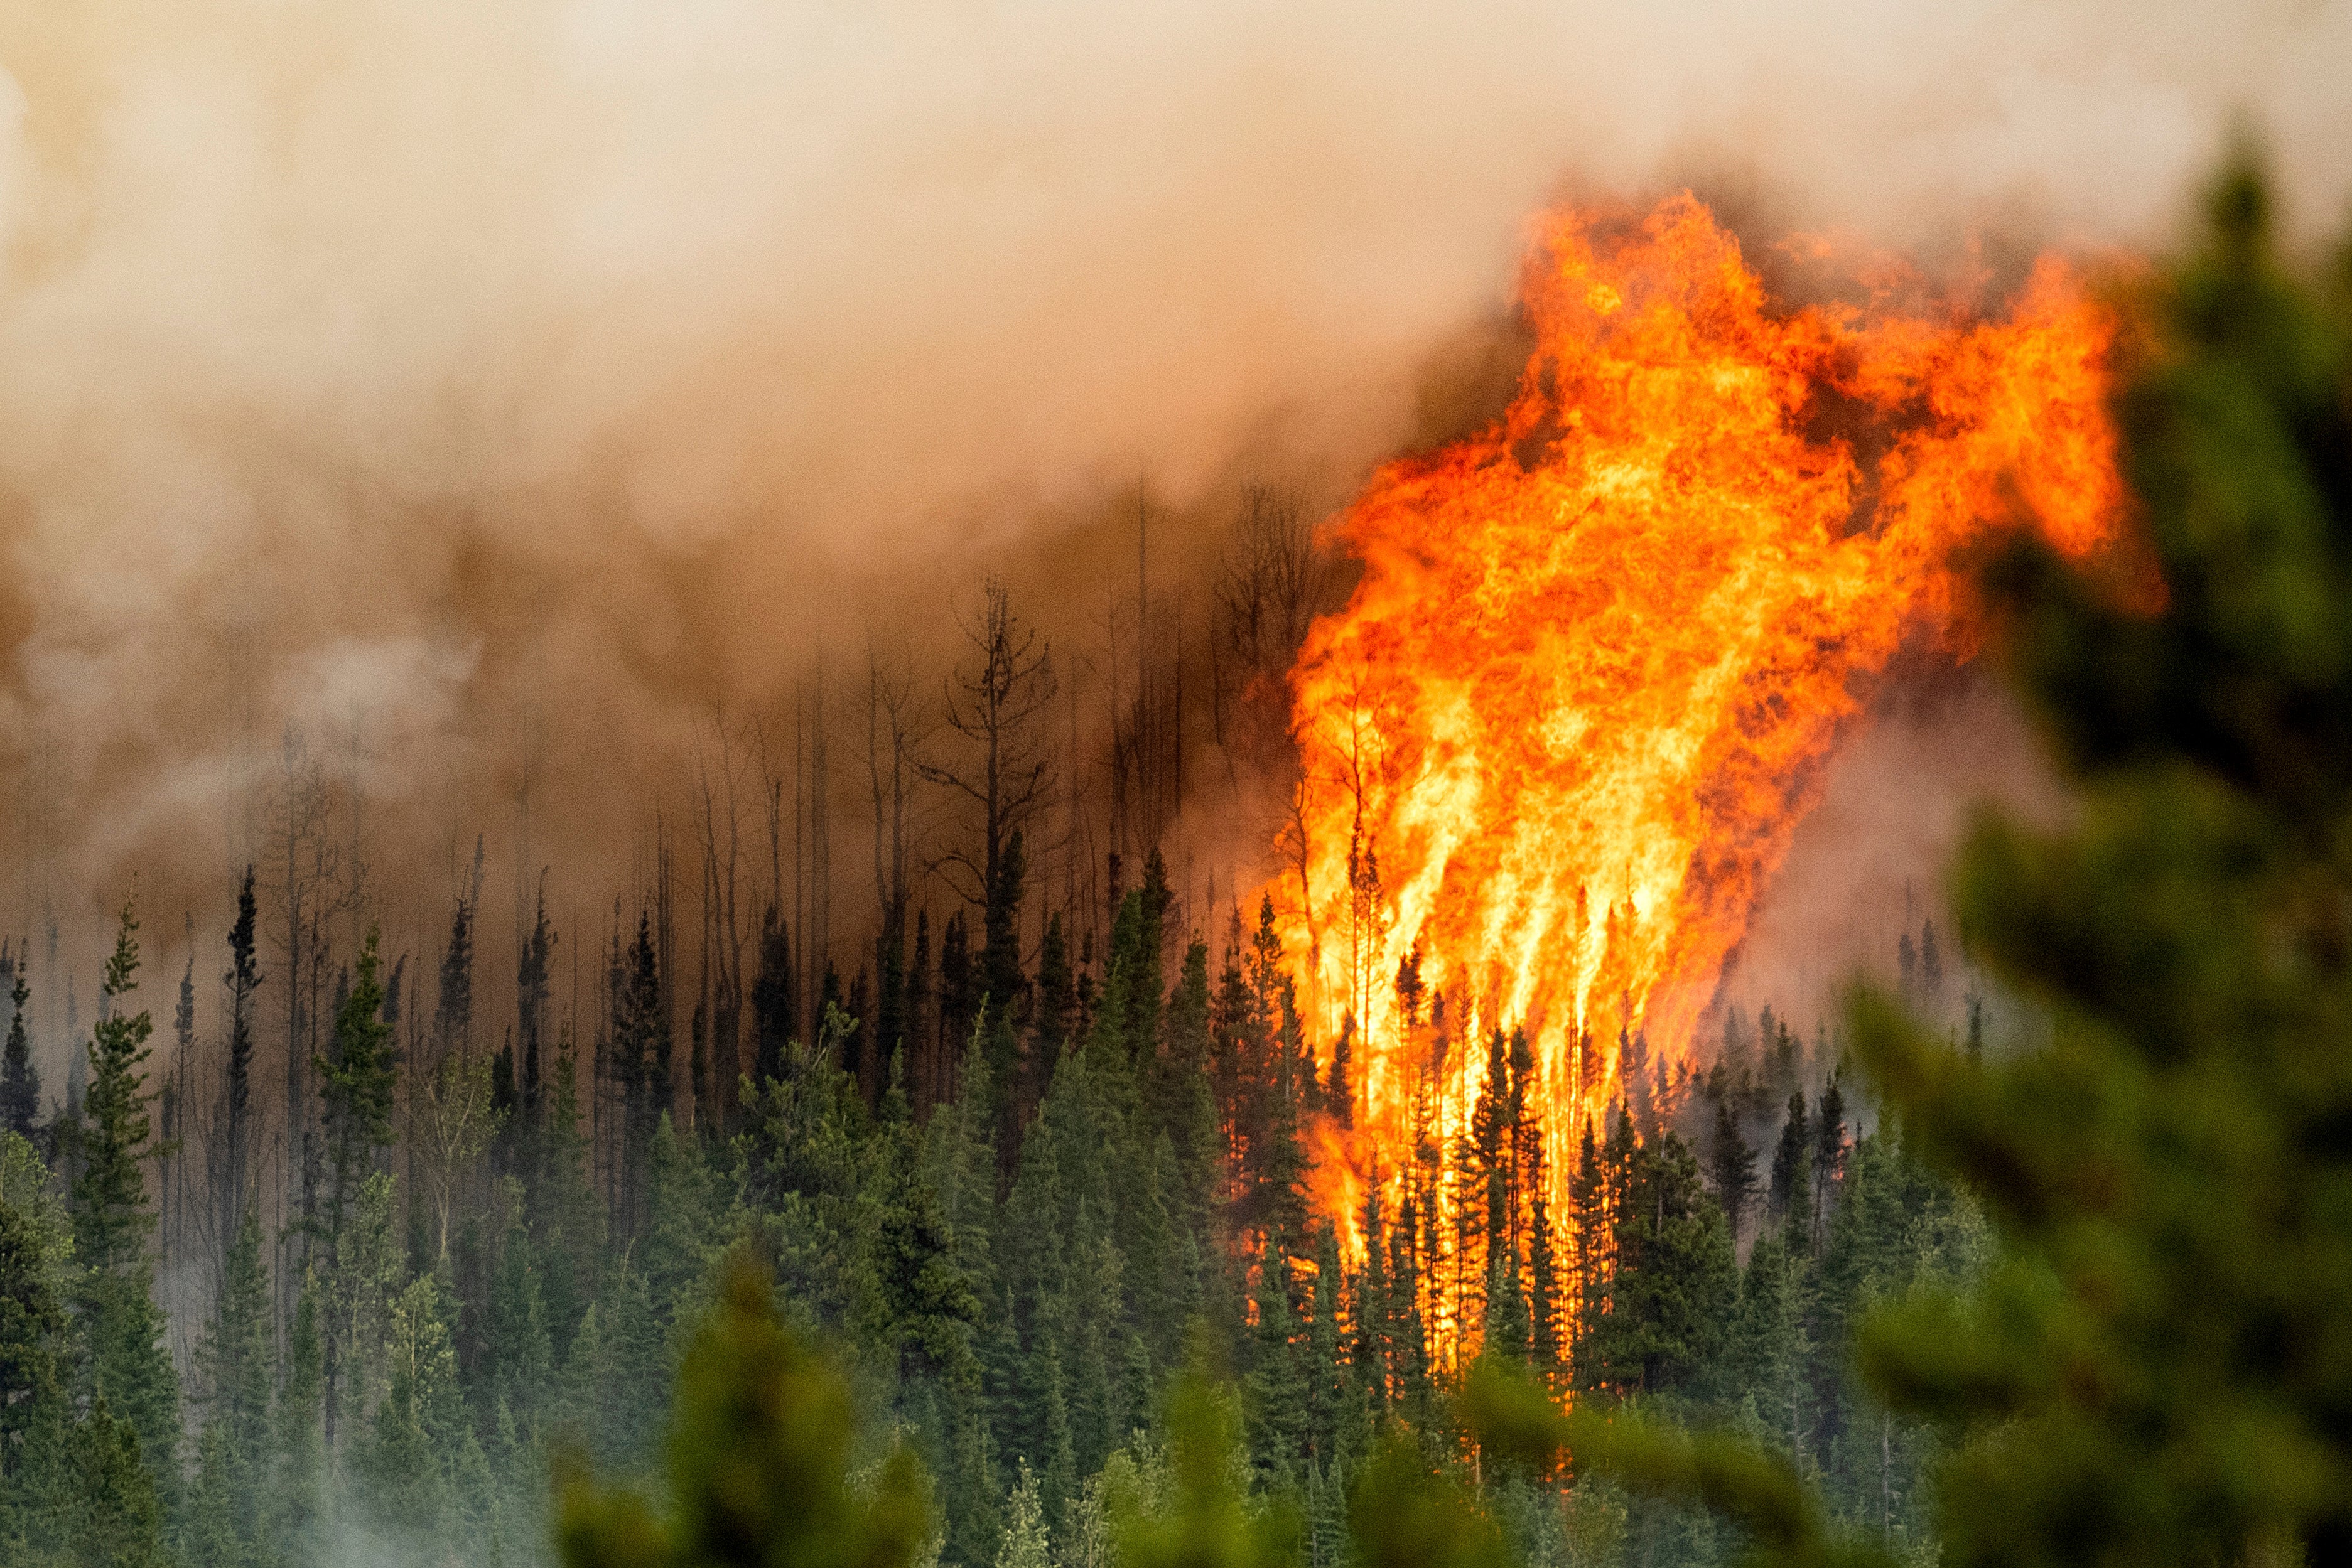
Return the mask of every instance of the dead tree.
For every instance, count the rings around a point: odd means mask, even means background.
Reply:
[[[1289,706],[1282,680],[1296,661],[1315,617],[1326,608],[1337,583],[1330,564],[1316,548],[1298,497],[1271,486],[1254,484],[1244,487],[1241,507],[1221,558],[1210,636],[1213,735],[1227,758],[1229,775],[1237,778],[1240,768],[1263,766],[1277,754],[1286,729]]]
[[[278,778],[269,810],[272,880],[268,889],[278,961],[285,1030],[284,1120],[281,1128],[280,1257],[277,1272],[281,1318],[289,1317],[309,1254],[309,1236],[316,1207],[321,1151],[314,1123],[310,1063],[320,1051],[320,1022],[324,1014],[333,922],[356,905],[362,891],[362,868],[347,863],[331,831],[331,795],[320,763],[311,755],[299,730],[289,726],[280,739]]]
[[[950,674],[943,682],[945,723],[966,741],[969,756],[958,762],[919,761],[915,764],[922,778],[961,795],[977,817],[978,853],[969,841],[952,846],[934,862],[968,903],[986,905],[999,884],[1011,841],[1051,800],[1055,758],[1044,737],[1043,719],[1056,690],[1048,647],[1017,621],[1003,583],[992,580],[985,587],[982,613],[975,622],[959,618],[974,657],[971,665]]]
[[[743,960],[748,927],[740,898],[744,841],[742,792],[750,772],[752,736],[740,727],[730,728],[722,709],[712,714],[711,744],[698,747],[698,823],[703,862],[702,997],[710,1067],[709,1104],[694,1108],[698,1122],[708,1116],[714,1134],[723,1139],[731,1129],[740,1071],[740,1022],[744,998]]]
[[[890,1054],[906,1041],[911,1025],[907,944],[910,898],[910,805],[913,787],[919,778],[914,760],[930,728],[915,696],[912,673],[904,658],[887,663],[878,649],[869,644],[866,703],[867,767],[872,815],[875,888],[881,920],[875,956],[878,988],[877,1018],[866,1024],[875,1046],[876,1089],[887,1071]]]

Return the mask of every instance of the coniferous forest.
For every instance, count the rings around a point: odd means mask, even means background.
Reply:
[[[1970,956],[1931,920],[1889,936],[1897,986],[1825,1019],[1724,1009],[1706,1050],[1670,1064],[1631,1033],[1615,1042],[1622,1097],[1551,1182],[1519,1035],[1457,1038],[1410,969],[1395,978],[1428,1060],[1483,1052],[1486,1090],[1453,1140],[1421,1139],[1396,1212],[1337,1213],[1315,1187],[1315,1131],[1355,1113],[1348,1053],[1308,1041],[1269,902],[1180,899],[1160,851],[1031,858],[1053,814],[1048,671],[999,592],[944,686],[945,719],[976,751],[872,746],[877,906],[813,914],[772,807],[764,840],[704,801],[683,872],[668,850],[599,925],[564,928],[526,902],[511,974],[483,963],[480,851],[429,946],[390,951],[368,883],[335,857],[331,794],[289,749],[263,860],[231,878],[232,920],[158,974],[157,911],[127,891],[87,1018],[34,936],[0,960],[0,1554],[12,1563],[930,1562],[1008,1568],[1433,1562],[1648,1568],[1726,1562],[2110,1561],[2108,1548],[2210,1562],[2333,1562],[2345,1544],[2341,845],[2344,780],[2342,611],[2352,545],[2341,285],[2298,282],[2267,250],[2260,182],[2239,171],[2217,187],[2210,231],[2142,304],[2163,340],[2119,408],[2168,599],[2150,612],[2021,544],[1985,577],[2010,618],[2006,657],[2087,804],[2049,834],[1988,823],[1955,884]],[[918,907],[891,813],[919,786],[972,806],[943,873],[953,906]],[[1226,597],[1223,647],[1277,667],[1287,654]],[[2270,528],[2217,534],[2214,497]]]

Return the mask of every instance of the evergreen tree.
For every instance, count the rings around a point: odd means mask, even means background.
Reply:
[[[1738,1241],[1746,1210],[1755,1189],[1755,1154],[1744,1138],[1733,1105],[1727,1100],[1717,1105],[1709,1155],[1711,1183],[1724,1212],[1732,1239]]]
[[[248,863],[239,887],[236,916],[228,934],[231,964],[222,979],[227,994],[226,1043],[215,1150],[214,1223],[225,1254],[235,1247],[238,1227],[253,1197],[250,1166],[253,1138],[251,1105],[255,998],[263,977],[256,957],[257,914],[254,868]]]
[[[782,1077],[787,1047],[795,1036],[798,1011],[788,927],[772,902],[763,915],[759,948],[759,966],[751,994],[754,1041],[755,1083]]]
[[[550,1066],[551,1037],[549,1016],[552,957],[558,936],[550,924],[546,904],[545,873],[541,875],[533,927],[521,945],[518,963],[518,1115],[510,1129],[523,1153],[519,1171],[529,1188],[538,1181],[538,1156],[545,1109],[544,1071]]]
[[[154,1484],[154,1466],[143,1459],[137,1425],[113,1416],[103,1388],[94,1397],[89,1415],[73,1427],[67,1455],[68,1472],[72,1478],[72,1503],[66,1531],[69,1563],[92,1568],[165,1568],[172,1562],[163,1540],[163,1509]]]
[[[347,1406],[355,1416],[364,1390],[354,1374],[371,1310],[382,1304],[388,1281],[392,1200],[390,1178],[374,1171],[376,1151],[391,1143],[397,1055],[393,1025],[385,1019],[378,932],[372,926],[362,942],[352,986],[338,1000],[328,1056],[312,1059],[319,1078],[327,1181],[315,1230],[324,1300],[320,1320],[324,1369],[324,1437],[330,1454],[339,1452],[344,1437],[339,1428]]]
[[[1814,1144],[1811,1163],[1813,1244],[1817,1249],[1822,1239],[1832,1196],[1843,1174],[1847,1149],[1844,1095],[1838,1076],[1833,1072],[1818,1103],[1818,1117],[1813,1126]]]
[[[47,1472],[66,1416],[59,1360],[66,1347],[68,1320],[57,1274],[56,1242],[42,1237],[34,1218],[19,1210],[0,1190],[0,1542],[26,1542],[47,1522],[37,1516],[54,1477]]]
[[[15,967],[9,992],[10,1019],[4,1047],[0,1047],[0,1129],[29,1140],[35,1134],[40,1106],[40,1080],[30,1058],[28,1026],[30,992],[22,964]]]
[[[156,1223],[145,1189],[142,1164],[152,1152],[146,1065],[152,1026],[148,1013],[126,1010],[140,963],[135,911],[125,904],[101,990],[103,1005],[89,1047],[90,1071],[72,1193],[75,1254],[83,1270],[76,1305],[86,1351],[86,1391],[90,1399],[103,1397],[134,1433],[131,1450],[143,1454],[154,1493],[169,1508],[177,1494],[178,1379],[163,1343],[165,1318],[152,1298],[152,1266],[144,1242]]]
[[[735,1562],[793,1563],[798,1568],[909,1568],[929,1530],[919,1480],[911,1458],[894,1455],[868,1488],[851,1485],[852,1403],[845,1383],[785,1328],[755,1267],[739,1258],[713,1312],[698,1330],[682,1360],[667,1468],[669,1504],[659,1517],[634,1496],[604,1492],[576,1474],[561,1488],[558,1542],[569,1568],[649,1568]]]
[[[1771,1215],[1794,1235],[1809,1236],[1811,1138],[1804,1093],[1801,1089],[1790,1092],[1782,1130],[1774,1149],[1769,1178],[1769,1199]]]
[[[1583,1329],[1576,1352],[1578,1379],[1586,1388],[1655,1394],[1694,1389],[1719,1353],[1738,1297],[1739,1279],[1724,1208],[1704,1191],[1694,1156],[1673,1133],[1654,1144],[1621,1145],[1612,1132],[1610,1159],[1622,1174],[1612,1180],[1610,1228],[1613,1256],[1597,1289],[1589,1289]]]
[[[1053,1568],[1045,1513],[1036,1476],[1024,1458],[1019,1462],[1015,1485],[1002,1542],[995,1559],[996,1568]]]
[[[323,1517],[325,1373],[320,1324],[320,1293],[315,1274],[306,1274],[287,1335],[284,1366],[272,1419],[277,1453],[274,1487],[270,1504],[271,1533],[287,1557],[304,1562],[315,1551]]]
[[[551,1391],[555,1359],[541,1292],[541,1270],[523,1217],[524,1194],[520,1181],[509,1176],[501,1181],[501,1203],[509,1218],[501,1241],[488,1315],[485,1360],[489,1375],[479,1387],[486,1409],[503,1406],[526,1432],[536,1431],[543,1398]]]
[[[541,1181],[537,1211],[530,1216],[534,1253],[541,1261],[547,1325],[557,1344],[565,1343],[589,1305],[600,1270],[599,1248],[605,1229],[589,1170],[593,1153],[579,1105],[576,1061],[566,1030],[555,1058],[542,1137]]]
[[[1273,1478],[1292,1479],[1298,1473],[1305,1458],[1310,1414],[1308,1380],[1302,1364],[1302,1329],[1286,1247],[1278,1233],[1268,1228],[1262,1242],[1253,1298],[1255,1326],[1242,1394],[1248,1414],[1252,1455]]]
[[[216,1550],[233,1550],[240,1562],[257,1556],[263,1544],[263,1523],[259,1511],[261,1485],[269,1463],[269,1398],[273,1381],[271,1302],[257,1212],[248,1205],[231,1246],[215,1312],[198,1354],[198,1366],[208,1406],[199,1459],[208,1504],[220,1511],[208,1526],[216,1533]]]
[[[1028,1058],[1038,1076],[1032,1093],[1042,1093],[1044,1079],[1070,1040],[1076,1004],[1075,979],[1059,911],[1049,915],[1039,955]]]
[[[394,1539],[430,1543],[445,1536],[450,1502],[450,1484],[461,1431],[455,1355],[431,1274],[412,1280],[393,1304],[388,1318],[386,1386],[352,1465],[361,1502],[374,1526]]]
[[[1567,1326],[1563,1324],[1560,1294],[1560,1262],[1549,1214],[1549,1184],[1539,1176],[1532,1184],[1528,1272],[1529,1358],[1537,1375],[1548,1384],[1557,1379],[1562,1368]]]

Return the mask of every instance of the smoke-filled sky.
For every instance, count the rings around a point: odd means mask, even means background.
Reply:
[[[1502,319],[1528,214],[1565,192],[1701,185],[1771,229],[1838,227],[1935,256],[1987,230],[2087,246],[2160,242],[2240,110],[2265,129],[2293,214],[2334,227],[2352,193],[2352,8],[2343,4],[1325,4],[695,0],[9,0],[0,7],[0,766],[14,821],[0,855],[100,897],[159,858],[206,877],[227,861],[242,756],[291,715],[327,742],[359,721],[371,798],[448,823],[512,786],[525,735],[572,802],[551,841],[594,846],[661,777],[698,712],[769,706],[823,643],[855,663],[870,632],[932,622],[986,570],[1008,572],[1049,618],[1100,593],[1085,528],[1141,484],[1178,516],[1215,517],[1244,474],[1286,474],[1328,506],[1376,459],[1443,422],[1447,366]]]

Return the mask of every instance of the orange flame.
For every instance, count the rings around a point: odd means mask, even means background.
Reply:
[[[2042,261],[2005,320],[1937,319],[1835,306],[1776,311],[1731,237],[1687,194],[1635,222],[1565,214],[1545,219],[1522,286],[1537,346],[1500,423],[1440,451],[1387,465],[1332,528],[1367,570],[1348,607],[1315,625],[1292,682],[1305,777],[1291,832],[1286,936],[1324,1050],[1354,1019],[1356,1150],[1323,1157],[1393,1174],[1411,1160],[1416,1090],[1444,1148],[1465,1129],[1486,1071],[1482,1034],[1497,1024],[1528,1030],[1555,1199],[1583,1123],[1613,1097],[1618,1031],[1642,1032],[1667,1057],[1684,1054],[1763,887],[1780,862],[1837,735],[1906,640],[1923,632],[1965,643],[1955,550],[2003,518],[2027,515],[2063,551],[2087,553],[2116,535],[2121,493],[2103,395],[2113,323],[2061,263]],[[1400,1010],[1399,967],[1415,952],[1428,993],[1445,993],[1451,1051]],[[1359,1199],[1361,1175],[1316,1183],[1323,1204]]]

